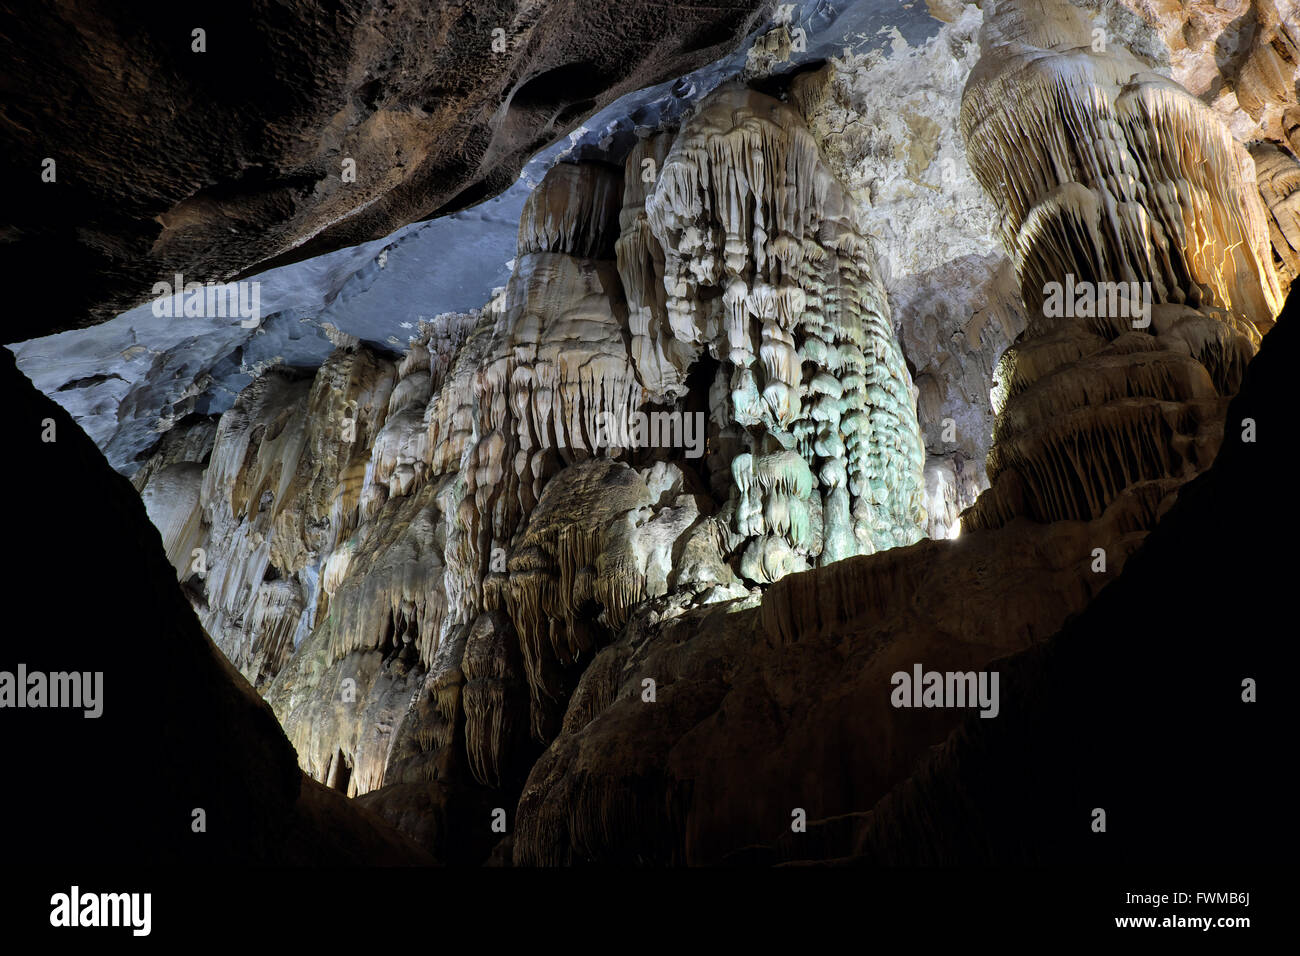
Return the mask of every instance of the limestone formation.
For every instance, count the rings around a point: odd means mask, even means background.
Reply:
[[[1268,226],[1274,252],[1274,267],[1284,282],[1293,283],[1300,274],[1300,163],[1277,147],[1266,144],[1259,144],[1251,149],[1261,196],[1269,216]]]
[[[599,653],[575,689],[561,734],[533,767],[520,799],[514,861],[525,866],[592,864],[709,865],[723,862],[744,848],[773,841],[789,829],[791,807],[805,807],[810,820],[830,818],[874,803],[909,774],[911,766],[960,722],[959,712],[901,711],[889,706],[890,675],[919,661],[941,670],[976,670],[1050,636],[1111,577],[1085,573],[1093,540],[1121,537],[1113,514],[1098,523],[1066,522],[966,534],[956,541],[928,541],[787,576],[765,592],[758,607],[742,601],[691,610],[665,619],[633,620],[619,640]],[[646,677],[657,684],[653,708],[642,697]],[[1133,514],[1122,519],[1126,527],[1140,527],[1150,516]]]
[[[454,835],[428,821],[494,791],[516,795],[536,754],[559,733],[571,694],[594,656],[636,621],[671,619],[696,606],[751,600],[747,585],[768,585],[797,570],[911,543],[925,529],[923,451],[911,381],[895,338],[869,237],[797,110],[773,98],[731,85],[713,94],[680,132],[646,136],[619,167],[593,163],[556,164],[524,206],[512,278],[482,312],[426,321],[399,360],[346,337],[314,377],[285,365],[267,368],[213,427],[199,419],[142,467],[139,482],[183,585],[219,646],[271,700],[308,774],[401,820],[427,805],[416,830],[436,854],[457,853]]]
[[[1010,267],[992,232],[995,208],[971,172],[961,139],[958,121],[963,85],[980,56],[979,30],[983,18],[977,6],[957,3],[934,14],[949,22],[922,46],[911,46],[895,32],[887,49],[861,54],[846,51],[821,69],[796,76],[790,91],[833,172],[849,188],[861,223],[875,241],[894,326],[917,391],[917,417],[926,443],[925,500],[928,536],[948,538],[959,531],[958,516],[988,485],[984,467],[993,427],[988,398],[997,359],[1024,327],[1023,306]]]
[[[988,486],[985,464],[995,421],[989,397],[999,359],[1025,327],[1024,308],[1011,262],[1001,255],[963,257],[908,279],[891,292],[891,304],[901,316],[900,343],[915,372],[918,416],[926,443],[926,481],[927,537],[952,538],[960,532],[960,516]]]
[[[1176,81],[1214,109],[1238,140],[1246,144],[1263,140],[1300,154],[1300,6],[1293,0],[1117,0],[1151,25],[1168,50],[1171,75]]]
[[[5,497],[26,495],[13,527],[28,556],[10,569],[12,594],[56,611],[61,623],[55,640],[6,640],[4,670],[12,671],[15,658],[36,670],[82,669],[101,675],[102,711],[96,719],[83,719],[80,712],[4,709],[6,741],[11,757],[42,783],[11,788],[6,805],[19,821],[6,838],[15,859],[74,861],[106,868],[210,865],[317,866],[429,863],[431,858],[383,821],[300,773],[293,750],[269,708],[206,636],[175,580],[175,572],[139,497],[66,413],[25,381],[7,352],[0,355],[0,377],[8,408],[19,423],[8,449],[20,458],[43,462],[49,473],[35,484],[11,474],[5,480]],[[183,489],[174,504],[191,502],[195,487],[185,456],[204,442],[172,442],[164,457],[173,459],[160,471],[157,504],[170,497],[168,489]],[[58,568],[86,571],[75,596],[69,594]],[[195,808],[205,810],[208,831],[194,830]],[[41,437],[43,422],[53,422],[57,440],[44,442]]]
[[[994,5],[986,20],[984,56],[968,82],[961,123],[975,174],[999,206],[1002,241],[1013,259],[1029,317],[1025,336],[1001,359],[994,405],[998,418],[988,469],[993,486],[964,517],[965,528],[997,527],[1020,513],[1039,521],[1097,518],[1124,491],[1192,476],[1213,458],[1227,401],[1282,303],[1263,207],[1253,186],[1252,162],[1212,112],[1174,82],[1146,71],[1142,59],[1121,44],[1095,52],[1087,41],[1092,23],[1065,0],[1052,0],[1043,12],[1011,1]]]
[[[767,97],[734,85],[716,91],[679,135],[664,160],[658,183],[646,203],[650,230],[663,248],[666,298],[658,322],[671,328],[675,337],[717,361],[711,412],[721,443],[739,449],[729,465],[738,494],[734,530],[754,540],[748,548],[770,550],[776,538],[797,555],[823,563],[915,541],[924,523],[922,457],[909,376],[890,325],[887,299],[877,279],[874,254],[847,193],[821,159],[817,144],[796,110]]]
[[[663,122],[554,163],[524,203],[509,279],[482,309],[424,320],[398,355],[332,327],[333,354],[315,370],[277,359],[214,421],[180,400],[159,424],[169,429],[134,478],[178,580],[215,643],[271,705],[306,775],[394,822],[442,862],[702,864],[819,857],[868,837],[881,855],[894,850],[865,815],[931,805],[909,779],[961,725],[961,713],[891,707],[892,675],[911,668],[984,672],[1041,647],[1133,567],[1149,533],[1225,448],[1225,414],[1280,306],[1300,251],[1300,170],[1280,136],[1290,102],[1278,81],[1294,58],[1282,0],[1264,4],[1234,66],[1236,107],[1175,80],[1194,73],[1194,35],[1169,59],[1166,3],[987,0],[981,6],[933,2],[947,25],[925,45],[843,57],[787,77],[778,72],[794,50],[787,27],[774,31],[676,126]],[[525,83],[510,99],[553,133],[574,116],[549,110],[557,92]],[[786,836],[792,806],[818,821],[814,843],[793,850]],[[1265,141],[1243,146],[1238,106]],[[508,835],[480,825],[500,808],[511,822]],[[1033,701],[1008,702],[1019,728]],[[570,69],[548,80],[566,88],[580,80]]]

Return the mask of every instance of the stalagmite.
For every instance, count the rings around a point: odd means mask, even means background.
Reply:
[[[1118,42],[1094,51],[1091,20],[1065,0],[1036,5],[1003,0],[987,9],[982,58],[968,81],[960,116],[972,169],[1000,210],[1002,240],[1013,259],[1028,314],[1028,329],[1000,362],[995,399],[997,422],[987,465],[992,486],[962,518],[965,529],[999,526],[1019,514],[1041,521],[1097,518],[1126,488],[1197,474],[1214,455],[1226,402],[1281,305],[1281,288],[1272,266],[1265,211],[1253,186],[1252,162],[1209,109]]]

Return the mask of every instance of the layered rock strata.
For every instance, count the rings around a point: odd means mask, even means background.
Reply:
[[[3,14],[0,47],[14,77],[1,142],[19,189],[6,206],[4,280],[18,284],[53,260],[80,281],[49,284],[45,309],[11,316],[4,341],[17,341],[113,316],[148,299],[152,284],[181,272],[187,282],[218,282],[380,237],[407,223],[465,208],[510,186],[529,157],[620,96],[704,66],[729,52],[773,7],[755,0],[722,3],[674,2],[667,17],[661,4],[630,0],[597,4],[552,0],[375,4],[346,0],[326,10],[306,1],[235,0],[188,9],[152,0],[125,8],[95,0],[76,1]]]

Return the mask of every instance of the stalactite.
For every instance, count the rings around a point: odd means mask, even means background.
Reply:
[[[519,725],[526,722],[527,694],[519,668],[517,639],[509,618],[501,612],[487,612],[479,616],[470,629],[462,661],[465,683],[462,697],[465,714],[465,741],[471,772],[476,780],[488,786],[501,786],[518,768],[512,765],[512,748],[522,736]]]
[[[669,320],[664,279],[664,251],[652,233],[646,211],[646,200],[652,191],[673,140],[670,133],[660,133],[638,140],[625,161],[623,207],[619,214],[621,231],[616,246],[618,268],[626,296],[632,357],[639,377],[648,392],[648,400],[657,403],[669,402],[686,392],[686,374],[698,355],[698,347],[675,336]]]
[[[531,724],[532,734],[543,742],[553,736],[568,689],[562,672],[594,651],[595,610],[585,606],[599,595],[590,579],[605,549],[609,526],[621,514],[653,504],[646,482],[625,465],[601,459],[566,469],[546,486],[517,546],[510,555],[508,581],[504,589],[505,608],[518,634],[523,666],[532,697]],[[625,567],[600,576],[600,598],[618,614],[641,586]]]
[[[293,638],[305,604],[301,589],[293,579],[281,579],[263,583],[259,588],[244,628],[245,638],[248,644],[247,658],[258,663],[258,672],[253,684],[258,687],[283,667],[294,650]]]
[[[336,618],[328,653],[333,661],[359,649],[383,649],[392,654],[411,643],[426,666],[436,649],[446,608],[443,574],[441,528],[435,503],[439,486],[427,483],[415,496],[388,502],[384,511],[360,530],[352,546],[346,574],[330,601],[330,613]]]
[[[675,140],[645,206],[650,230],[663,248],[666,322],[681,343],[708,350],[720,361],[729,407],[715,409],[715,421],[741,426],[748,449],[730,463],[737,494],[736,529],[745,536],[778,536],[801,561],[789,564],[771,544],[755,545],[748,568],[766,567],[757,581],[808,558],[828,561],[915,541],[924,521],[923,455],[909,376],[889,322],[886,299],[877,279],[872,247],[856,220],[855,206],[822,161],[815,141],[794,109],[740,86],[725,86],[708,98]],[[769,467],[790,470],[795,459],[801,467],[798,493],[765,479]],[[818,484],[816,507],[804,501]],[[809,526],[815,510],[819,527]]]

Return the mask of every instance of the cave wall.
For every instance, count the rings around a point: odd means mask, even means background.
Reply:
[[[1078,742],[1073,710],[1015,701],[1005,736],[964,727],[952,712],[902,712],[888,706],[890,674],[913,663],[969,671],[1014,656],[1007,680],[1055,686],[1054,661],[1115,620],[1095,600],[1125,575],[1152,527],[1184,509],[1178,488],[1210,465],[1233,430],[1230,406],[1295,274],[1297,180],[1287,132],[1288,25],[1259,6],[1257,26],[1235,28],[1234,105],[1169,79],[1196,75],[1205,36],[1185,29],[1181,48],[1131,4],[1030,4],[991,0],[981,10],[953,3],[936,40],[773,79],[784,52],[779,33],[745,69],[754,87],[724,84],[681,125],[640,138],[624,161],[559,163],[526,201],[509,283],[484,309],[429,320],[400,357],[334,331],[336,350],[319,369],[282,366],[262,371],[223,416],[179,415],[134,478],[180,588],[227,659],[270,703],[308,779],[290,765],[277,728],[266,761],[286,783],[245,833],[292,818],[294,834],[359,805],[356,840],[409,860],[410,846],[369,834],[374,809],[442,861],[704,863],[842,858],[935,861],[983,853],[982,830],[925,841],[914,828],[951,809],[954,767],[1007,757],[1038,714]],[[1149,282],[1151,325],[1046,312],[1050,282]],[[993,786],[957,809],[1029,860],[1076,845],[991,812]],[[698,457],[684,432],[661,447],[630,448],[607,429],[644,412],[700,417]],[[802,846],[786,832],[794,808],[818,822]],[[510,820],[506,838],[471,823],[501,806]],[[255,850],[276,861],[306,851],[270,843]],[[1266,142],[1242,147],[1242,115]],[[1098,15],[1112,43],[1089,47]],[[1081,677],[1063,688],[1080,710]]]
[[[851,859],[885,862],[1189,859],[1186,837],[1201,804],[1176,789],[1185,768],[1160,781],[1135,742],[1119,742],[1126,726],[1152,726],[1165,691],[1125,695],[1098,732],[1171,812],[1129,803],[1121,841],[1090,843],[1086,808],[1066,821],[1073,793],[1094,775],[1099,803],[1124,803],[1123,774],[1104,766],[1104,745],[1090,736],[1088,693],[1114,685],[1098,669],[1129,658],[1151,681],[1171,650],[1150,641],[1158,602],[1143,604],[1142,628],[1106,610],[1057,639],[1051,636],[1124,569],[1152,527],[1178,504],[1177,487],[1209,465],[1224,435],[1237,455],[1237,414],[1224,426],[1229,402],[1282,301],[1265,209],[1280,204],[1255,189],[1254,165],[1217,116],[1168,79],[1150,72],[1139,24],[1132,45],[1087,53],[1093,24],[1076,7],[1051,8],[1051,19],[1023,4],[986,4],[981,59],[967,82],[962,118],[972,170],[1001,212],[998,220],[1025,307],[1027,329],[996,370],[991,487],[964,516],[964,535],[954,544],[929,543],[787,577],[764,593],[760,612],[740,607],[674,623],[649,640],[634,626],[592,664],[575,692],[564,731],[533,768],[521,799],[514,859],[525,864],[604,862],[700,863]],[[938,670],[995,669],[1017,641],[1022,696],[1008,724],[972,718],[934,761],[925,756],[962,721],[887,707],[891,673],[918,662]],[[1069,274],[1084,282],[1144,280],[1156,288],[1149,331],[1105,316],[1052,316],[1042,308],[1048,285]],[[1234,734],[1259,731],[1234,682],[1221,676],[1203,707],[1172,708],[1212,746],[1229,747]],[[1023,758],[1052,748],[1036,720],[1046,719],[1072,747],[1053,753],[1046,781]],[[1044,662],[1091,653],[1092,638],[1109,650],[1090,659],[1091,681]],[[1198,516],[1233,505],[1226,494],[1199,503],[1170,536],[1193,535]],[[1229,859],[1249,823],[1224,828],[1211,843],[1218,857]],[[981,594],[980,572],[996,567],[1014,593]],[[1036,804],[998,777],[1000,769],[1055,802]],[[1233,653],[1241,674],[1261,666],[1256,642]],[[669,689],[651,703],[639,691],[647,675]],[[806,836],[791,832],[791,814],[819,819]],[[949,811],[958,822],[931,837],[930,823]],[[1216,678],[1201,671],[1188,683],[1209,694]],[[953,618],[945,608],[948,594],[969,595]],[[1203,643],[1224,632],[1188,621]],[[1041,539],[1044,543],[1023,568],[1014,558]],[[1198,738],[1193,734],[1174,749],[1186,762]],[[1186,677],[1197,666],[1184,657],[1168,669]],[[1172,582],[1148,560],[1137,574]],[[1046,703],[1058,682],[1071,703]],[[1117,633],[1148,644],[1127,653]],[[1189,581],[1207,573],[1177,562]],[[1258,765],[1231,764],[1258,780]],[[1120,592],[1136,603],[1141,582]],[[973,801],[962,792],[968,778],[979,792]],[[919,765],[921,777],[898,786]]]
[[[754,91],[731,85],[714,93],[676,136],[646,139],[620,168],[601,164],[558,164],[524,206],[513,276],[498,299],[476,314],[436,318],[399,362],[347,340],[314,376],[272,367],[217,422],[195,421],[143,468],[141,486],[179,577],[217,643],[273,704],[308,773],[402,820],[418,805],[515,798],[533,758],[560,730],[568,699],[596,651],[624,629],[634,608],[665,602],[676,610],[750,598],[750,590],[798,569],[911,543],[925,529],[923,452],[911,380],[896,340],[872,247],[848,197],[795,108]],[[485,852],[422,824],[419,832],[436,853]],[[637,415],[672,417],[676,432],[627,433]]]

